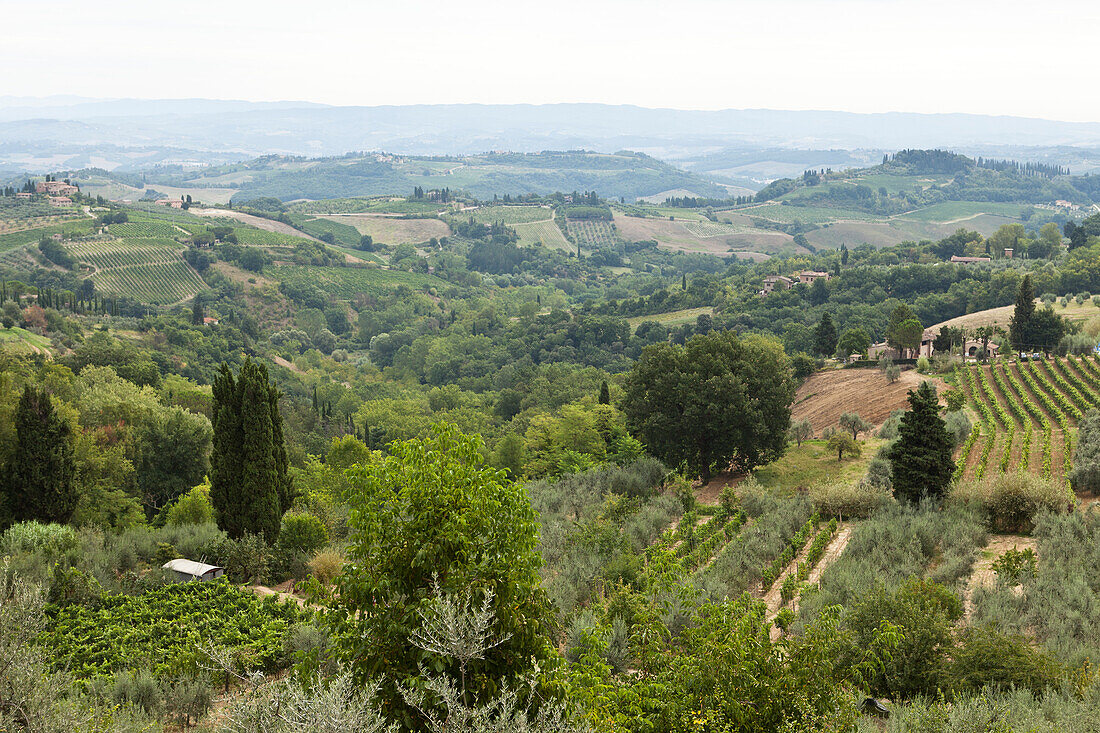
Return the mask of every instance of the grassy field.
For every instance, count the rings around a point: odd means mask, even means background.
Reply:
[[[961,327],[968,329],[973,329],[988,325],[997,325],[1007,329],[1014,310],[1014,306],[1005,306],[968,314],[931,326],[936,332],[944,326]],[[1071,299],[1068,305],[1063,308],[1058,301],[1052,305],[1055,313],[1064,316],[1070,320],[1083,321],[1100,315],[1100,310],[1088,300],[1079,305]],[[1037,307],[1044,307],[1042,301],[1036,300]]]
[[[648,321],[655,321],[669,327],[680,325],[686,323],[694,323],[701,314],[713,315],[714,311],[713,307],[695,308],[678,310],[654,315],[640,316],[627,319],[632,329],[636,330],[641,323]]]
[[[836,453],[828,449],[824,440],[804,441],[800,447],[793,445],[789,446],[785,455],[778,460],[756,470],[753,474],[760,484],[770,489],[791,490],[832,481],[855,483],[866,473],[867,465],[883,441],[876,438],[865,438],[860,441],[862,449],[861,456],[854,459],[845,457],[844,461],[838,462]]]
[[[20,327],[14,327],[10,329],[0,329],[0,347],[6,350],[10,349],[15,351],[40,353],[49,350],[52,344],[48,338],[38,335]]]
[[[905,214],[901,218],[924,222],[945,223],[959,221],[985,214],[1014,218],[1019,218],[1022,211],[1029,207],[1023,204],[1011,203],[958,201],[950,201],[937,204]]]
[[[347,215],[349,216],[321,217],[355,228],[361,235],[366,234],[371,235],[376,243],[394,245],[407,243],[419,244],[434,238],[449,236],[451,232],[450,227],[440,219],[401,219],[389,217],[362,215]]]
[[[401,285],[420,290],[428,288],[442,288],[449,285],[446,281],[425,274],[375,268],[285,266],[274,266],[265,269],[265,276],[299,285],[315,285],[330,294],[343,298],[350,298],[360,293],[381,294],[389,292]]]

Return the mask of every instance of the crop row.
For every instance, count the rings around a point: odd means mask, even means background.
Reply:
[[[132,296],[144,302],[155,303],[173,303],[190,297],[203,288],[204,284],[197,274],[181,260],[171,263],[160,263],[137,265],[107,270],[94,274],[92,278],[101,292]]]
[[[1082,411],[1076,406],[1070,403],[1064,394],[1055,389],[1034,362],[1029,362],[1020,370],[1029,384],[1037,392],[1049,411],[1053,413],[1062,433],[1064,446],[1063,457],[1063,475],[1068,476],[1072,466],[1072,438],[1069,427],[1066,411],[1074,415],[1076,419],[1081,419]],[[1056,408],[1045,393],[1036,390],[1037,383],[1042,384],[1054,397],[1054,401],[1058,404]]]
[[[114,236],[122,238],[139,238],[166,237],[170,238],[183,235],[181,231],[171,224],[163,222],[143,221],[113,224],[108,227],[108,231]]]
[[[1066,360],[1054,362],[1062,374],[1092,407],[1100,406],[1100,398],[1095,388],[1082,374],[1081,368],[1071,354]]]
[[[1045,413],[1035,405],[1013,371],[1001,363],[1000,367],[1012,388],[1020,398],[1024,408],[1034,419],[1038,420],[1043,432],[1042,457],[1042,470],[1044,478],[1049,478],[1051,469],[1051,439],[1052,427],[1049,419]],[[1030,450],[1030,439],[1025,435],[1025,452]],[[1025,453],[1025,459],[1029,464],[1029,458]],[[1028,463],[1024,463],[1025,468]]]
[[[957,482],[962,478],[969,455],[972,450],[974,444],[981,434],[980,427],[976,424],[972,426],[971,431],[966,440],[956,466],[952,481]]]
[[[826,549],[836,533],[838,526],[838,521],[834,517],[814,538],[807,555],[806,559],[799,563],[796,573],[788,574],[781,587],[781,602],[785,604],[798,595],[810,573],[824,555]]]
[[[707,525],[715,524],[717,529],[704,540],[697,542],[695,548],[680,560],[681,565],[686,571],[691,572],[707,564],[721,549],[725,545],[736,537],[747,520],[747,516],[742,511],[738,511],[728,520],[715,516]]]
[[[1010,410],[1018,422],[1025,427],[1019,468],[1023,471],[1027,469],[1030,462],[1030,449],[1032,440],[1033,424],[1027,411],[1020,404],[1007,382],[1001,365],[1001,371],[994,367],[990,368],[993,379],[1008,405]],[[1007,462],[1002,470],[1007,470]],[[1009,447],[1013,444],[1009,441]]]
[[[763,569],[761,575],[764,589],[773,585],[785,567],[789,565],[809,540],[814,528],[818,521],[816,513],[789,539],[780,555],[773,560],[771,564]]]
[[[976,477],[979,481],[984,477],[995,438],[995,422],[992,412],[987,404],[981,399],[976,376],[974,369],[966,369],[971,400],[981,415],[983,428],[987,436],[976,470]]]

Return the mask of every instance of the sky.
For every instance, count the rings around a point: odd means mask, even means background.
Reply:
[[[841,110],[855,112],[964,112],[1100,122],[1100,96],[1093,94],[1095,67],[1093,39],[1100,35],[1100,2],[1071,0],[1032,2],[969,0],[555,0],[544,2],[476,0],[392,0],[376,1],[190,0],[183,2],[88,0],[0,1],[0,97],[69,94],[96,97],[245,99],[255,101],[300,100],[338,105],[596,102],[685,109],[765,108]]]

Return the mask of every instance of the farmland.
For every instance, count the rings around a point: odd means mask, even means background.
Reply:
[[[320,217],[336,223],[352,227],[362,235],[370,235],[376,243],[391,245],[406,244],[418,244],[426,242],[433,238],[448,236],[450,232],[449,225],[438,219],[404,219],[382,216],[358,215]]]
[[[601,220],[582,220],[568,219],[567,224],[567,229],[572,240],[584,248],[591,249],[614,246],[619,240],[615,226],[613,222]]]
[[[854,411],[873,424],[880,425],[896,409],[905,409],[907,405],[907,391],[917,386],[925,377],[911,370],[901,372],[901,378],[893,384],[889,383],[881,372],[875,369],[836,369],[816,372],[798,388],[792,408],[792,420],[809,420],[816,435],[828,427],[837,425],[841,414]]]
[[[554,212],[551,207],[518,205],[493,205],[464,210],[455,214],[456,218],[472,218],[479,223],[488,224],[502,222],[510,226],[521,224],[537,222],[553,218]]]
[[[265,269],[275,279],[298,285],[315,285],[340,298],[350,298],[360,293],[377,294],[391,293],[397,286],[406,286],[418,290],[446,287],[446,282],[430,275],[369,267],[358,268],[348,267],[310,267],[280,265]]]
[[[963,448],[958,460],[958,477],[979,479],[991,473],[1022,470],[1064,482],[1072,464],[1075,427],[1085,412],[1100,405],[1100,364],[1095,357],[1069,357],[1064,359],[1028,361],[998,361],[990,365],[961,368],[957,378],[978,418],[971,438]]]

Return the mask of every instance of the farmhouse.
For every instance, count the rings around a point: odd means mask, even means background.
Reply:
[[[27,192],[16,192],[16,198],[21,199],[26,199],[28,200],[32,198],[32,194]]]
[[[991,261],[991,257],[981,256],[961,256],[953,255],[950,260],[951,263],[965,264],[967,265],[972,264],[987,263]]]
[[[772,275],[764,278],[763,287],[759,294],[763,295],[772,292],[777,289],[784,290],[788,290],[792,288],[794,284],[793,280],[784,276],[778,275]]]
[[[159,199],[155,201],[156,204],[170,207],[180,209],[183,205],[183,201],[178,199],[173,199],[168,198],[164,199]]]
[[[165,563],[162,567],[175,575],[177,580],[184,582],[195,580],[203,582],[209,581],[224,575],[225,569],[220,567],[180,558]]]
[[[818,271],[804,271],[798,274],[798,281],[801,283],[812,284],[815,280],[820,279],[828,280],[830,276],[828,272]]]
[[[67,205],[71,205],[73,203],[72,199],[66,196],[50,196],[49,199],[50,204],[56,207],[59,207]]]
[[[64,182],[53,181],[36,182],[36,192],[40,194],[47,194],[53,196],[66,196],[78,193],[79,189],[77,187]]]
[[[203,317],[203,326],[218,325],[219,321],[217,318],[209,317]]]

